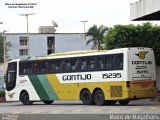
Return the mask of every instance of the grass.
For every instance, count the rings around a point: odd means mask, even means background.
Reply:
[[[5,89],[3,88],[0,92],[0,97],[4,97],[5,95]]]

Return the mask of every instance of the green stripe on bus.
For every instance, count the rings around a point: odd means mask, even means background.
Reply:
[[[29,78],[37,93],[41,100],[50,100],[48,95],[47,94],[40,81],[37,76],[38,75],[29,75]]]
[[[37,75],[37,77],[38,77],[40,82],[45,90],[51,101],[52,100],[58,100],[58,97],[56,93],[52,88],[52,87],[49,82],[46,76],[44,75]]]

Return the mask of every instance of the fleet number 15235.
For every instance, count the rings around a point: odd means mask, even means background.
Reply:
[[[114,78],[121,78],[122,74],[121,76],[121,73],[105,73],[107,74],[102,74],[103,79]]]

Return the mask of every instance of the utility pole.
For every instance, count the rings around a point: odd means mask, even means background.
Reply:
[[[28,47],[28,55],[30,55],[29,52],[30,54],[29,45],[29,33],[28,20],[28,16],[35,14],[36,13],[28,13],[24,14],[18,14],[21,16],[25,16],[26,18],[27,31],[27,41],[28,45],[27,43]]]
[[[21,16],[25,16],[26,18],[26,22],[27,24],[26,23],[27,27],[27,33],[29,33],[28,20],[28,16],[35,14],[36,13],[28,13],[26,14],[18,14]]]
[[[88,22],[86,19],[85,21],[81,21],[84,25],[84,33],[86,33],[85,25],[87,21]]]

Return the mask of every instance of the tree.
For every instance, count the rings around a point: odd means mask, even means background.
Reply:
[[[110,28],[109,29],[107,34],[104,39],[104,41],[106,49],[122,48],[125,47],[149,47],[154,49],[155,54],[157,63],[159,64],[160,52],[160,27],[156,25],[153,26],[151,23],[145,23],[141,25],[131,25],[133,24],[127,25],[115,25],[114,27]]]
[[[86,45],[91,44],[89,43],[93,43],[92,49],[96,49],[97,47],[98,50],[101,49],[101,45],[103,41],[104,37],[106,34],[108,30],[108,27],[106,27],[102,25],[99,27],[96,26],[98,25],[92,25],[94,26],[90,27],[86,34],[86,35],[88,38],[87,43],[86,41]]]

